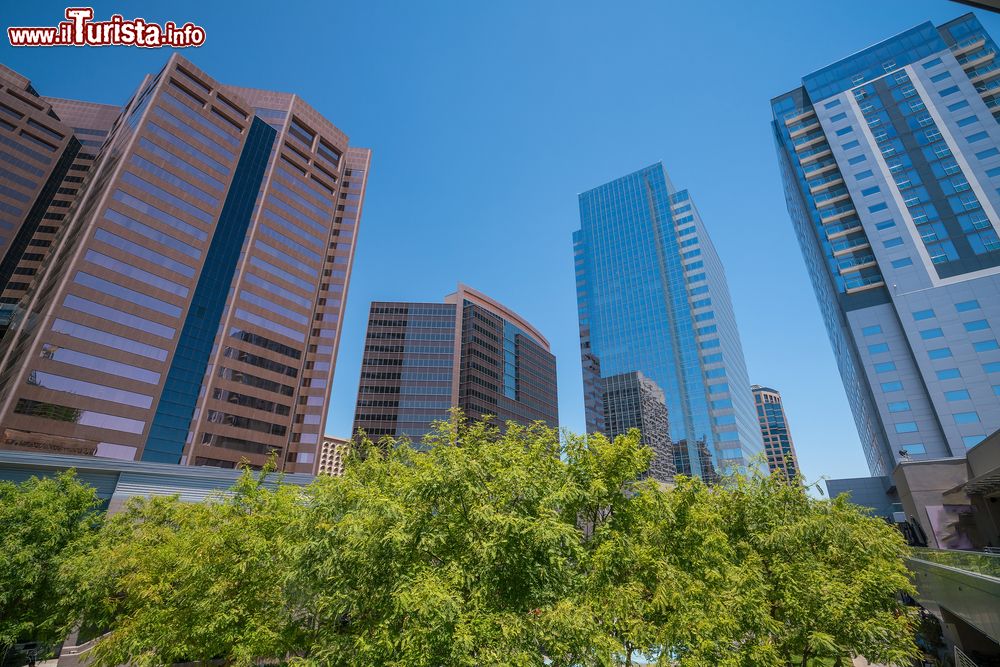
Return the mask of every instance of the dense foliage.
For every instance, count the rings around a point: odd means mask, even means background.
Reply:
[[[911,617],[897,600],[899,592],[911,590],[903,561],[906,545],[892,528],[843,501],[813,499],[801,484],[758,475],[728,478],[715,487],[685,477],[669,488],[642,478],[652,455],[635,432],[614,440],[561,434],[542,426],[497,428],[456,418],[439,426],[417,449],[391,440],[356,447],[341,478],[321,477],[308,487],[267,488],[249,471],[229,495],[197,505],[170,499],[137,500],[105,523],[94,543],[61,562],[59,588],[69,605],[68,627],[84,621],[104,634],[90,657],[96,667],[127,663],[139,666],[218,659],[244,666],[263,660],[337,666],[623,665],[642,660],[674,665],[786,665],[863,654],[874,662],[905,665],[914,654]]]
[[[61,598],[56,578],[60,565],[97,530],[99,500],[93,488],[80,483],[71,472],[50,479],[31,479],[23,483],[0,482],[0,662],[14,644],[22,640],[57,641],[62,638]]]

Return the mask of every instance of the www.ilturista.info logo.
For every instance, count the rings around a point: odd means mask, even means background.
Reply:
[[[206,34],[205,29],[190,22],[179,26],[171,20],[161,25],[138,18],[128,20],[115,13],[108,21],[93,21],[94,11],[92,7],[70,7],[65,10],[66,21],[61,21],[56,27],[11,27],[7,29],[10,45],[18,47],[59,46],[135,46],[147,48],[200,46],[205,42]]]

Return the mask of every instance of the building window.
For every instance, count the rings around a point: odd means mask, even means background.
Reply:
[[[964,312],[972,310],[979,309],[980,307],[978,300],[972,300],[956,303],[956,310],[959,312]]]
[[[962,424],[979,423],[980,420],[977,412],[974,411],[970,412],[954,413],[953,418],[956,424]]]
[[[901,422],[895,424],[895,433],[906,433],[917,432],[918,428],[915,422]]]

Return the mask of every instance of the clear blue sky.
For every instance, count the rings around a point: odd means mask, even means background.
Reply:
[[[804,473],[811,478],[868,475],[853,421],[785,206],[769,126],[769,99],[796,86],[803,75],[927,19],[940,23],[967,12],[967,6],[944,0],[841,0],[835,4],[782,0],[759,2],[640,1],[452,2],[177,2],[95,2],[98,20],[117,12],[154,21],[194,22],[207,28],[206,45],[183,53],[211,75],[230,84],[298,93],[349,135],[352,144],[373,147],[374,156],[333,391],[329,434],[350,433],[368,305],[371,300],[439,300],[461,281],[487,293],[521,313],[548,337],[558,358],[561,423],[577,432],[584,428],[571,235],[578,226],[577,193],[661,159],[677,187],[690,189],[726,266],[752,382],[781,389]],[[169,52],[125,47],[12,50],[3,38],[0,60],[31,79],[41,94],[122,104],[147,72],[157,71]],[[4,4],[3,25],[56,25],[66,4],[35,1]],[[1000,36],[1000,16],[977,12],[987,29]]]

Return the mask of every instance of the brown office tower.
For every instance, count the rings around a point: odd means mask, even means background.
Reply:
[[[353,432],[362,430],[375,441],[384,436],[408,437],[416,442],[430,430],[433,421],[447,419],[451,407],[458,406],[472,419],[494,414],[500,424],[511,421],[527,425],[539,420],[555,428],[558,424],[556,364],[546,339],[527,321],[489,297],[461,284],[456,292],[445,298],[444,303],[373,302],[370,310]]]
[[[66,211],[72,203],[110,128],[120,112],[120,107],[40,97],[25,78],[0,64],[0,337],[6,329],[16,306],[47,259],[53,243],[65,220]]]
[[[643,444],[651,448],[654,455],[647,474],[658,481],[665,482],[671,481],[675,474],[674,454],[669,434],[668,414],[664,394],[657,384],[640,372],[632,372],[602,378],[602,399],[605,426],[603,431],[607,437],[612,439],[634,428],[641,430]]]
[[[789,479],[795,478],[799,471],[796,456],[780,394],[777,390],[754,384],[751,389],[754,397],[768,462],[768,468],[772,474],[779,474]]]
[[[231,87],[221,84],[176,54],[156,76],[148,76],[105,131],[103,111],[85,103],[42,99],[64,123],[56,132],[71,132],[93,163],[71,187],[63,184],[53,197],[69,195],[43,268],[21,287],[4,284],[4,295],[22,293],[11,313],[9,330],[0,341],[0,447],[96,455],[143,461],[233,466],[244,459],[257,466],[276,454],[280,468],[292,472],[314,472],[340,334],[340,327],[370,158],[369,150],[349,148],[347,137],[297,96]],[[6,124],[1,130],[5,164],[9,154],[42,171],[43,163],[15,148]],[[41,240],[37,227],[30,239]]]

